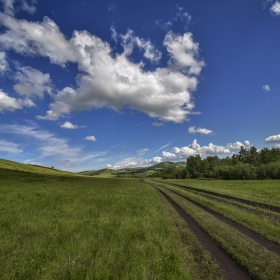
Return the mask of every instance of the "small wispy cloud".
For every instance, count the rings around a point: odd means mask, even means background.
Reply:
[[[143,148],[138,150],[137,151],[137,156],[142,156],[148,152],[150,150],[147,148]]]
[[[113,2],[106,7],[108,7],[108,11],[110,12],[114,12],[117,6],[118,5],[114,2]]]
[[[269,86],[270,85],[265,85],[261,88],[266,91],[270,91],[271,90]]]
[[[194,126],[190,127],[189,126],[188,132],[191,134],[200,133],[200,135],[208,135],[212,133],[213,133],[213,131],[208,129],[202,128],[197,128]]]
[[[64,124],[60,125],[61,128],[68,129],[73,129],[84,128],[87,126],[81,126],[75,125],[68,121],[67,120]]]
[[[171,142],[167,144],[159,148],[159,149],[155,151],[155,153],[171,145],[172,142]]]
[[[17,153],[21,153],[23,150],[19,148],[19,144],[15,144],[15,143],[3,140],[0,140],[0,151],[3,152],[12,153],[16,154]]]
[[[91,141],[96,142],[97,141],[95,137],[96,136],[87,136],[87,137],[83,139],[86,141]]]
[[[151,125],[159,127],[160,126],[164,126],[164,123],[160,122],[153,122],[153,124]]]

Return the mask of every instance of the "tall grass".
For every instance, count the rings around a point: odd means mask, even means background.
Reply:
[[[92,178],[52,176],[20,172],[6,169],[0,169],[0,279],[188,279],[188,274],[171,230],[163,214],[158,200],[151,188],[134,180],[98,179]]]
[[[237,197],[257,202],[271,204],[271,205],[280,206],[280,180],[208,180],[186,179],[180,179],[178,180],[162,180],[162,182],[170,182],[175,184],[179,184],[196,188],[201,189],[207,190]]]

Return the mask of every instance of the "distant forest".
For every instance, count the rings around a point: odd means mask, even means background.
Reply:
[[[280,179],[280,148],[274,148],[270,149],[266,148],[258,151],[254,146],[247,150],[242,146],[238,154],[234,154],[230,157],[220,158],[217,156],[209,156],[203,160],[200,155],[190,156],[186,162],[186,168],[177,168],[174,166],[169,166],[158,172],[153,176],[160,176],[165,179],[202,178],[209,178],[231,180],[277,179]]]

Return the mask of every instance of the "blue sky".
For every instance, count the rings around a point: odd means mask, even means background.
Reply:
[[[114,168],[145,166],[163,161],[185,161],[188,156],[199,154],[204,157],[214,155],[224,157],[238,152],[242,145],[248,148],[253,145],[259,149],[280,146],[279,118],[280,114],[280,51],[280,2],[273,0],[230,0],[146,1],[103,1],[7,0],[0,0],[0,157],[25,163],[39,164],[73,172],[107,167]]]

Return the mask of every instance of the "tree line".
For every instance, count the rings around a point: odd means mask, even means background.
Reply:
[[[186,168],[177,168],[173,166],[168,167],[154,174],[154,176],[160,176],[163,178],[177,179],[190,178],[190,179],[209,178],[231,180],[243,180],[266,179],[280,179],[280,148],[274,148],[271,149],[265,148],[259,151],[253,146],[246,150],[242,145],[240,152],[229,157],[221,158],[217,156],[209,156],[202,159],[200,155],[190,156],[186,162]]]

